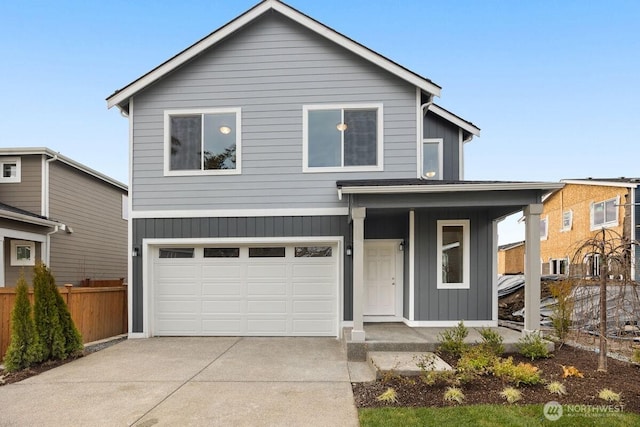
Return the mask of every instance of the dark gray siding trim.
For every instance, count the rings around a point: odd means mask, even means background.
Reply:
[[[274,237],[343,236],[345,245],[352,245],[351,227],[346,216],[307,216],[303,217],[245,217],[223,218],[179,218],[157,219],[133,219],[133,246],[140,248],[144,238],[216,238],[235,237],[239,238],[256,237]],[[133,279],[132,298],[133,310],[132,329],[134,333],[143,331],[143,323],[142,266],[144,261],[142,256],[133,257]],[[352,320],[352,266],[351,257],[344,256],[344,320]]]
[[[443,180],[460,180],[460,154],[459,131],[458,127],[432,113],[428,113],[423,119],[423,138],[443,138]]]
[[[416,320],[424,321],[463,320],[492,320],[492,241],[493,237],[491,216],[488,210],[429,210],[427,211],[416,211],[415,222],[416,245],[415,250],[416,261],[415,282],[415,312]],[[437,289],[436,243],[437,221],[444,219],[470,219],[470,289],[447,290]]]

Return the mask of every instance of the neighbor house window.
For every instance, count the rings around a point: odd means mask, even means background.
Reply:
[[[568,211],[564,211],[562,215],[562,227],[561,231],[570,231],[572,227],[572,212],[573,211],[569,210]]]
[[[470,245],[469,220],[439,220],[437,223],[437,263],[438,267],[437,288],[442,289],[468,289],[470,286]]]
[[[548,216],[546,216],[540,218],[540,239],[543,240],[547,240],[548,236]]]
[[[422,160],[421,177],[425,179],[440,180],[442,179],[442,175],[443,155],[442,151],[443,141],[442,139],[424,139],[422,145]]]
[[[15,240],[11,240],[11,266],[34,266],[35,264],[36,251],[35,246],[35,242],[29,241]]]
[[[174,110],[165,112],[165,175],[222,174],[240,174],[241,140],[241,111],[238,107],[234,109]]]
[[[382,170],[383,164],[383,108],[381,104],[369,104],[365,105],[347,105],[341,106],[329,105],[303,106],[303,171],[307,172],[356,171],[371,171]]]
[[[586,277],[600,277],[600,254],[593,253],[585,256],[584,261],[586,273]]]
[[[568,263],[567,259],[551,259],[550,262],[550,270],[549,270],[551,275],[566,275],[568,272],[567,267],[568,269]]]
[[[591,231],[603,228],[613,227],[618,225],[618,213],[619,197],[615,197],[607,200],[591,204]]]
[[[0,183],[19,183],[21,180],[21,163],[20,158],[5,158],[0,160],[0,171],[1,169]]]

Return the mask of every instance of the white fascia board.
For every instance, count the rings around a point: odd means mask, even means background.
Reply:
[[[466,131],[475,136],[480,136],[480,129],[468,122],[458,117],[439,106],[433,103],[428,110],[434,113],[446,120],[452,123]]]
[[[602,186],[613,187],[632,188],[636,188],[640,186],[640,182],[635,183],[627,182],[628,183],[622,182],[603,181],[593,180],[578,180],[569,179],[565,180],[560,180],[561,183],[569,184],[582,185]]]
[[[381,186],[361,186],[347,187],[343,186],[341,190],[343,194],[400,194],[423,193],[465,192],[476,191],[506,191],[529,190],[556,190],[562,188],[564,184],[542,182],[534,183],[497,183],[475,184],[455,184],[413,185]]]
[[[349,207],[339,207],[337,208],[315,208],[251,209],[225,210],[162,210],[140,211],[132,211],[130,218],[140,219],[145,218],[197,218],[220,217],[260,217],[301,216],[345,216],[349,214]]]
[[[158,67],[107,98],[108,109],[122,103],[150,84],[156,81],[222,40],[268,11],[272,9],[279,12],[307,28],[347,49],[412,84],[436,96],[440,96],[441,91],[440,87],[396,64],[388,59],[357,43],[290,7],[276,0],[266,0],[183,51]]]
[[[61,225],[61,223],[54,221],[22,214],[15,212],[7,210],[0,209],[0,218],[4,218],[32,224],[42,226],[53,227]]]
[[[25,148],[0,148],[0,155],[12,155],[16,156],[23,155],[44,155],[53,158],[57,156],[57,160],[62,162],[76,169],[101,180],[125,191],[128,191],[128,186],[106,175],[63,155],[45,147],[27,147]]]

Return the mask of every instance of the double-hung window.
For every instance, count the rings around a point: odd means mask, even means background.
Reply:
[[[564,211],[562,215],[562,227],[561,231],[570,231],[572,227],[573,212],[570,210],[566,211]]]
[[[383,171],[383,104],[350,104],[348,105],[312,105],[303,107],[303,172],[371,171]]]
[[[165,175],[230,174],[239,174],[241,170],[241,108],[229,108],[227,109],[178,110],[165,111],[165,123],[164,127],[165,143]]]
[[[470,243],[469,220],[439,220],[437,223],[437,263],[438,267],[437,284],[437,289],[466,289],[470,288]]]
[[[21,163],[20,158],[2,158],[0,161],[0,183],[19,183],[21,180]]]
[[[422,159],[421,176],[423,179],[438,180],[442,179],[443,154],[442,150],[443,144],[443,139],[424,139],[422,143],[422,151],[421,155]]]
[[[603,228],[613,227],[618,225],[618,213],[619,197],[615,197],[607,200],[591,204],[591,231]]]

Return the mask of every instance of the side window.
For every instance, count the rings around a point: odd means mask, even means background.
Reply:
[[[437,180],[441,180],[443,176],[442,172],[443,162],[443,139],[424,139],[422,143],[422,154],[421,177],[424,179]]]
[[[442,289],[466,289],[470,288],[470,241],[469,220],[439,220],[437,223],[437,261],[438,269],[437,288]]]
[[[241,111],[238,107],[234,109],[177,110],[165,111],[165,175],[228,174],[239,174],[241,170]]]
[[[6,158],[0,159],[0,169],[1,173],[0,178],[0,183],[17,183],[21,182],[21,160],[18,156],[18,158]]]

